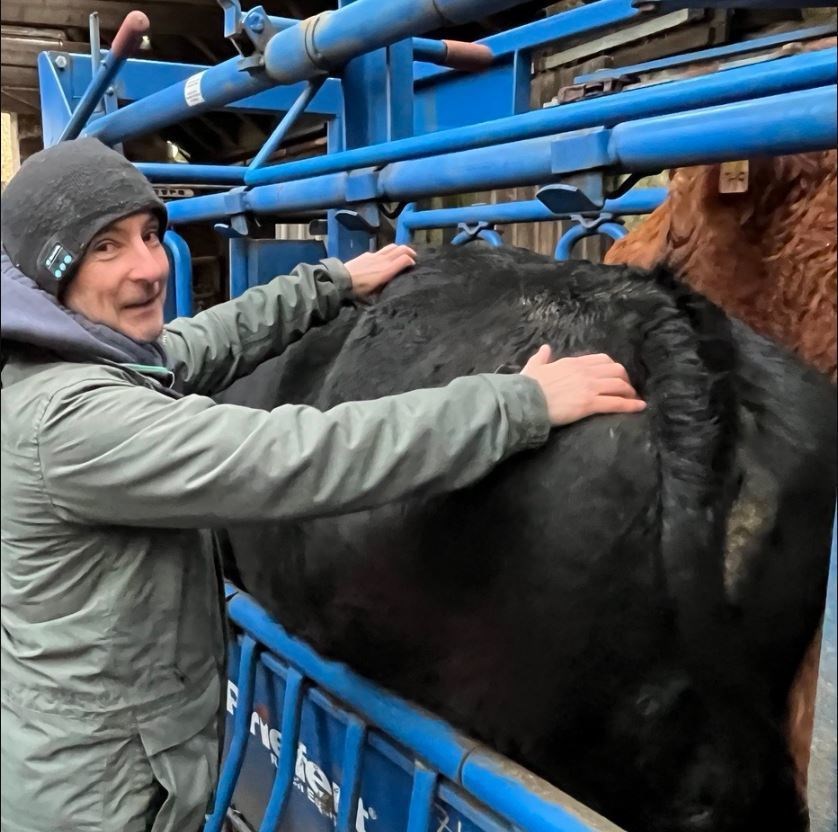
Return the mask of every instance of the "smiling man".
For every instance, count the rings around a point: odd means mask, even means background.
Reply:
[[[600,412],[634,412],[643,408],[621,367],[602,355],[552,361],[543,347],[519,375],[484,375],[459,379],[444,388],[337,406],[328,412],[288,404],[269,412],[213,402],[211,396],[338,313],[342,304],[373,292],[415,261],[409,247],[390,246],[346,263],[331,259],[298,268],[233,300],[164,327],[163,311],[169,267],[161,239],[167,212],[150,185],[123,157],[91,138],[59,144],[31,157],[4,191],[2,219],[2,711],[0,779],[2,832],[193,832],[201,827],[216,779],[224,635],[220,573],[206,527],[358,511],[421,492],[439,493],[472,483],[512,453],[544,444],[550,428]]]

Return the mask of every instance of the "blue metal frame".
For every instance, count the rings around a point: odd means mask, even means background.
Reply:
[[[364,779],[363,754],[379,733],[416,755],[406,763],[412,779],[406,829],[427,830],[430,811],[435,799],[442,798],[469,818],[485,821],[479,828],[489,831],[566,832],[619,832],[617,827],[580,806],[568,796],[471,739],[454,731],[450,726],[359,677],[343,665],[324,660],[302,642],[290,636],[248,596],[228,584],[226,593],[229,618],[241,632],[237,678],[238,693],[232,736],[218,786],[216,804],[204,832],[220,832],[220,825],[232,800],[245,752],[254,700],[254,677],[260,664],[274,680],[282,677],[286,681],[274,704],[276,712],[282,714],[283,729],[278,763],[269,804],[272,813],[263,815],[260,830],[275,829],[290,792],[288,753],[298,746],[302,690],[339,697],[340,706],[330,703],[330,712],[347,726],[337,830],[350,828],[351,814]],[[397,748],[392,746],[388,756],[399,759]]]

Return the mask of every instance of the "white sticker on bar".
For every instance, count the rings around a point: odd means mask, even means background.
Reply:
[[[185,84],[184,91],[185,99],[187,106],[192,107],[204,102],[205,100],[201,92],[201,82],[204,72],[201,72],[188,78]]]

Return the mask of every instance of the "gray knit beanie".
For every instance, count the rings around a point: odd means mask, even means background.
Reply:
[[[139,211],[149,210],[158,217],[163,232],[167,221],[166,206],[156,195],[149,181],[124,157],[94,138],[81,138],[52,146],[31,156],[8,184],[2,196],[2,245],[15,265],[42,288],[54,295],[68,283],[93,237],[110,224]]]

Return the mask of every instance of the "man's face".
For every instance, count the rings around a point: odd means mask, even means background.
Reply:
[[[156,340],[162,331],[164,322],[163,310],[169,271],[168,259],[162,243],[158,220],[151,212],[144,211],[119,220],[97,234],[91,242],[74,276],[67,287],[63,302],[67,307],[94,322],[104,324],[137,341],[148,342]]]

